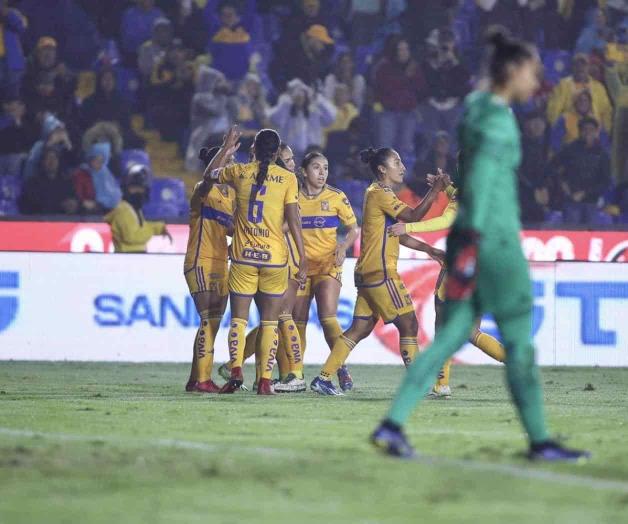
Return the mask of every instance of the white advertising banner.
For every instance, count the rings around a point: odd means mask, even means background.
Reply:
[[[0,359],[162,362],[183,362],[189,360],[198,319],[182,275],[183,255],[127,255],[1,252],[0,257]],[[544,365],[628,366],[628,264],[558,262],[533,264],[532,271],[535,302],[533,321],[533,334],[538,350],[538,362]],[[439,267],[431,261],[407,260],[399,262],[399,270],[413,298],[420,326],[419,339],[422,347],[428,344],[434,333],[433,293]],[[393,325],[378,325],[373,334],[358,345],[349,358],[352,363],[400,364],[397,332]],[[329,351],[313,305],[308,326],[306,363],[320,363],[324,361]],[[356,293],[353,283],[354,260],[346,260],[338,317],[343,329],[350,325]],[[455,356],[459,362],[475,364],[493,362],[477,349],[467,346]],[[217,362],[227,359],[226,332],[229,316],[227,309],[215,346]],[[483,330],[496,334],[495,325],[489,317],[482,322]],[[257,324],[257,311],[252,307],[250,326]]]

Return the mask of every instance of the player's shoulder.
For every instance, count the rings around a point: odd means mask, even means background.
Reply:
[[[216,184],[212,187],[212,191],[226,199],[234,199],[236,195],[235,189],[229,184],[222,183],[220,184]]]
[[[512,133],[516,126],[515,120],[511,109],[505,102],[492,93],[481,91],[476,91],[467,96],[465,103],[465,109],[462,123],[463,131],[465,128],[473,133],[485,136],[489,136],[493,139],[498,140],[506,139]]]
[[[346,205],[350,205],[349,200],[346,195],[343,191],[331,185],[327,184],[326,187],[326,196],[335,201],[339,203],[343,203]]]

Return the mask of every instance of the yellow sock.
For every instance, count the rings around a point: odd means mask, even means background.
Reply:
[[[304,357],[306,348],[306,334],[307,322],[300,321],[296,321],[295,324],[297,328],[299,336],[301,352],[301,361],[295,365],[295,369],[298,373],[296,372],[297,376],[302,376],[303,372],[304,361]]]
[[[261,321],[260,332],[261,367],[261,378],[266,379],[270,379],[274,368],[276,355],[278,344],[278,321]]]
[[[228,341],[231,370],[235,367],[242,367],[243,363],[246,340],[245,332],[247,324],[247,319],[231,318],[230,329],[228,337]]]
[[[336,341],[319,375],[321,379],[328,381],[344,363],[348,357],[352,349],[356,346],[356,342],[342,335],[336,340]]]
[[[201,318],[201,322],[195,342],[195,353],[197,360],[197,380],[200,382],[205,382],[211,379],[214,356],[214,343],[216,335],[220,325],[221,317],[210,317],[208,318]]]
[[[289,373],[290,366],[288,357],[282,337],[280,332],[279,334],[278,343],[276,357],[277,366],[279,370],[279,377],[282,381]]]
[[[286,374],[291,373],[295,375],[299,378],[303,378],[302,364],[301,343],[299,332],[295,322],[290,314],[285,314],[279,316],[279,327],[280,337],[278,355],[278,362],[280,370],[280,374],[283,378],[281,355],[285,355],[287,366],[287,370]]]
[[[506,354],[504,346],[497,340],[493,337],[483,332],[478,332],[476,336],[472,338],[471,342],[478,348],[493,359],[503,363],[506,358]]]
[[[438,375],[437,386],[449,386],[450,374],[451,363],[451,359],[446,361]]]
[[[407,368],[411,364],[414,359],[415,355],[418,350],[418,345],[416,337],[400,337],[400,353],[404,364]]]
[[[324,317],[319,319],[323,330],[326,341],[331,350],[337,339],[341,336],[343,332],[340,326],[336,317]]]

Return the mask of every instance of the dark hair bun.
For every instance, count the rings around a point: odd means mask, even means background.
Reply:
[[[360,153],[360,159],[363,163],[368,164],[372,163],[371,162],[374,158],[377,152],[376,150],[372,148],[367,148],[369,149],[362,150]]]
[[[511,41],[510,33],[508,31],[505,27],[499,25],[495,25],[488,28],[485,37],[485,41],[496,48],[500,48],[508,45]]]

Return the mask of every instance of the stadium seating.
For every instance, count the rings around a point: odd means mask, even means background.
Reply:
[[[15,215],[19,213],[17,204],[17,200],[21,191],[21,179],[17,176],[5,175],[0,177],[0,216],[6,216]]]
[[[164,217],[171,218],[188,216],[189,206],[186,196],[185,186],[183,180],[172,178],[159,178],[153,180],[151,187],[149,200],[144,209],[146,217],[150,219]]]

